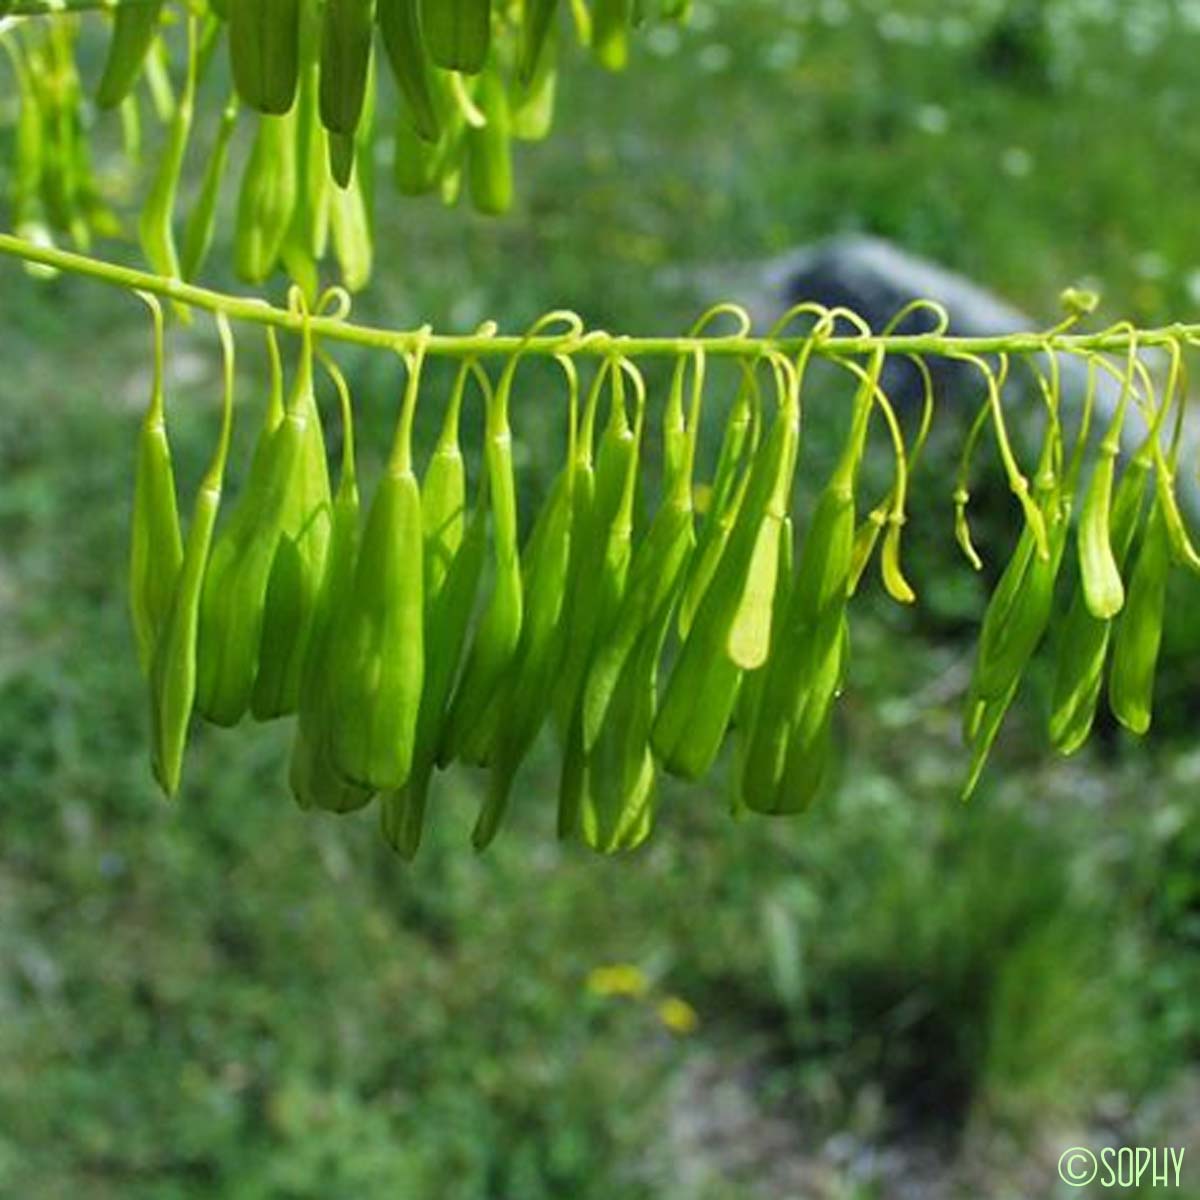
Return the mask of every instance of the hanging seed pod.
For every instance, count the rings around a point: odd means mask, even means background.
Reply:
[[[260,116],[253,147],[244,171],[239,196],[234,249],[235,267],[240,277],[250,283],[262,283],[271,273],[277,264],[295,207],[297,195],[296,170],[296,120],[294,111],[283,116]]]
[[[476,378],[486,403],[491,397],[491,386],[484,371],[469,360],[460,369],[436,447],[421,486],[425,576],[425,673],[410,778],[400,790],[388,793],[381,804],[384,836],[404,858],[411,860],[419,847],[430,783],[480,583],[487,550],[487,479],[484,475],[470,519],[465,519],[465,484],[459,440],[459,418],[468,374]]]
[[[486,766],[491,747],[484,719],[518,648],[525,613],[518,536],[517,505],[512,457],[512,441],[508,410],[515,371],[522,355],[519,349],[506,364],[498,386],[488,403],[485,424],[485,460],[493,527],[494,573],[492,592],[474,635],[463,673],[456,689],[438,753],[439,766],[457,758]],[[526,336],[526,342],[549,324],[563,319],[563,313],[550,313],[535,324]],[[578,319],[568,313],[572,334],[578,330]]]
[[[513,182],[511,148],[511,129],[507,91],[498,70],[493,68],[483,73],[479,80],[477,102],[486,122],[480,126],[470,126],[466,134],[468,170],[471,200],[476,210],[489,215],[501,215],[511,208],[513,197]]]
[[[257,671],[251,701],[251,712],[257,720],[268,720],[294,712],[298,706],[302,672],[312,634],[331,536],[332,502],[323,431],[313,386],[313,374],[307,345],[289,407],[303,416],[304,430],[296,466],[290,478],[281,519],[281,529],[268,580]]]
[[[733,712],[742,671],[737,655],[751,667],[761,665],[770,636],[771,611],[778,561],[779,529],[789,501],[799,439],[799,407],[794,372],[788,386],[781,388],[778,411],[769,433],[757,449],[747,479],[746,491],[723,555],[705,591],[655,717],[652,741],[655,752],[666,770],[690,779],[700,778],[715,761]]]
[[[200,612],[196,708],[206,719],[220,726],[234,726],[247,711],[258,670],[268,584],[282,532],[286,504],[294,481],[305,437],[307,417],[300,405],[291,406],[277,426],[271,426],[272,413],[270,404],[243,492],[239,497],[230,520],[217,537],[206,574]]]
[[[579,531],[573,541],[566,620],[571,630],[570,644],[555,687],[554,706],[561,732],[568,730],[578,720],[576,713],[598,635],[615,616],[624,590],[631,554],[632,519],[640,444],[626,411],[623,373],[616,358],[602,362],[591,384],[577,444],[574,528]],[[610,387],[610,409],[593,468],[593,437],[599,397],[606,381]]]
[[[319,116],[319,61],[320,11],[316,4],[308,3],[302,7],[300,38],[300,65],[295,112],[295,160],[296,196],[291,222],[281,247],[280,256],[290,278],[300,286],[307,302],[315,305],[319,290],[320,264],[327,251],[330,217],[330,183],[328,138]]]
[[[280,116],[292,109],[299,76],[299,50],[301,15],[301,0],[229,0],[229,42],[232,73],[237,91],[244,104],[262,114]]]
[[[424,674],[423,556],[420,495],[411,460],[411,441],[425,342],[405,358],[409,377],[388,466],[372,501],[356,565],[354,590],[348,603],[335,615],[333,633],[333,670],[330,679],[331,750],[334,766],[346,780],[377,791],[402,788],[411,771]]]
[[[173,278],[180,278],[180,268],[172,224],[177,190],[193,116],[197,69],[198,34],[196,17],[190,16],[188,20],[188,43],[185,88],[178,99],[168,132],[166,144],[139,219],[139,236],[146,259],[157,274]]]
[[[748,484],[750,462],[756,448],[761,401],[755,374],[742,363],[743,378],[725,425],[713,482],[699,533],[698,543],[679,608],[678,631],[681,639],[686,639],[698,608],[724,552]]]
[[[1161,641],[1167,581],[1171,565],[1171,554],[1165,515],[1157,501],[1151,511],[1134,567],[1127,604],[1116,625],[1112,668],[1109,681],[1109,704],[1114,716],[1131,732],[1142,736],[1151,724],[1155,672]]]
[[[130,571],[130,607],[140,667],[144,676],[149,674],[158,637],[167,618],[183,555],[173,467],[165,423],[163,321],[162,309],[155,297],[138,293],[151,309],[154,323],[154,370],[150,401],[139,431],[131,532]]]
[[[592,26],[591,43],[594,54],[602,66],[611,71],[622,71],[628,63],[630,29],[632,24],[632,0],[595,0],[592,9]]]
[[[477,74],[482,70],[488,57],[491,35],[491,0],[422,0],[422,16],[424,39],[433,62],[440,67],[468,74]]]
[[[476,849],[484,849],[493,839],[506,812],[513,780],[550,711],[553,686],[562,663],[570,636],[563,614],[566,607],[572,544],[577,532],[574,528],[577,461],[578,381],[570,359],[559,359],[568,379],[570,398],[567,459],[534,526],[523,557],[523,621],[520,641],[512,666],[485,719],[494,727],[492,765],[488,794],[472,836]]]
[[[224,395],[221,430],[216,450],[198,491],[169,610],[156,644],[150,674],[152,761],[155,777],[168,797],[178,791],[188,728],[196,692],[198,623],[202,591],[220,499],[232,428],[232,397],[234,373],[234,349],[232,335],[225,317],[219,313],[216,318],[224,356]]]
[[[521,32],[518,62],[518,77],[527,88],[532,83],[542,67],[544,57],[549,50],[557,7],[557,0],[522,0],[521,11]]]
[[[356,171],[345,189],[334,188],[330,200],[330,214],[333,243],[344,287],[351,292],[357,292],[366,286],[370,279],[373,265],[373,249],[368,210],[362,187],[360,173]]]
[[[433,77],[433,65],[425,45],[422,28],[421,0],[378,0],[377,17],[384,46],[395,80],[404,99],[406,112],[416,135],[426,143],[435,143],[441,134],[441,122],[436,98],[437,85]]]
[[[1104,667],[1113,628],[1111,620],[1095,617],[1090,610],[1081,582],[1077,586],[1058,640],[1049,727],[1051,741],[1060,753],[1071,754],[1080,748],[1090,734],[1103,681]],[[1111,543],[1118,570],[1123,574],[1132,545],[1141,523],[1148,477],[1153,458],[1152,444],[1157,440],[1162,422],[1170,407],[1169,400],[1161,406],[1148,437],[1126,466],[1112,503]]]
[[[197,276],[207,256],[214,234],[219,196],[227,165],[229,149],[237,122],[238,108],[237,96],[233,94],[224,109],[213,146],[206,164],[200,190],[186,223],[180,258],[181,277],[186,281],[192,281]]]
[[[542,50],[537,69],[527,82],[519,74],[511,81],[509,97],[510,127],[513,139],[530,142],[546,139],[552,129],[555,111],[558,73],[557,34],[552,30],[546,45]]]
[[[330,133],[352,137],[358,128],[367,88],[372,46],[373,0],[327,0],[321,34],[319,104],[322,123]]]
[[[742,757],[741,798],[746,808],[769,814],[788,812],[789,800],[782,787],[789,746],[803,719],[814,685],[831,654],[841,653],[842,633],[853,559],[855,527],[855,483],[865,444],[874,394],[883,363],[882,353],[874,355],[855,400],[850,433],[839,462],[819,498],[805,536],[777,647],[768,659],[760,685],[761,695],[748,725]]]
[[[609,854],[636,848],[646,839],[652,827],[657,793],[657,769],[649,746],[656,705],[658,664],[669,629],[669,608],[654,624],[643,630],[617,681],[613,698],[587,756],[577,802],[580,837],[594,851]]]
[[[313,616],[312,633],[303,667],[296,729],[289,769],[289,784],[298,805],[305,809],[314,807],[341,813],[359,810],[372,800],[373,792],[346,782],[334,768],[329,747],[330,724],[328,680],[333,669],[331,632],[335,614],[349,603],[353,592],[359,536],[359,498],[356,476],[352,406],[345,380],[331,359],[323,359],[338,392],[343,425],[342,463],[337,492],[334,498],[329,550]]]
[[[115,108],[129,95],[140,73],[151,44],[158,31],[164,0],[152,0],[148,3],[117,5],[113,15],[113,29],[97,94],[97,105],[103,109]]]

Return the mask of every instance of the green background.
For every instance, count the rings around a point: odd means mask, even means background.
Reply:
[[[510,824],[484,858],[468,849],[480,780],[456,770],[439,785],[421,858],[405,867],[378,838],[375,810],[346,819],[300,814],[284,786],[287,728],[196,729],[178,803],[160,800],[148,773],[146,703],[127,626],[123,577],[134,436],[149,380],[149,322],[135,299],[84,281],[37,282],[3,261],[0,283],[0,1194],[23,1197],[442,1197],[520,1200],[1059,1196],[1058,1154],[1072,1145],[1188,1145],[1182,1194],[1200,1195],[1200,770],[1196,590],[1176,580],[1154,736],[1141,746],[1106,724],[1078,758],[1055,760],[1045,741],[1046,670],[1034,669],[973,804],[955,801],[965,764],[957,718],[985,588],[952,548],[948,475],[935,454],[918,480],[908,567],[922,599],[914,612],[886,603],[873,572],[856,603],[853,660],[837,731],[843,754],[838,786],[802,821],[730,820],[724,767],[702,787],[664,786],[657,833],[638,854],[608,862],[553,839],[555,751],[547,739],[522,779]],[[973,276],[1049,323],[1065,283],[1102,290],[1105,316],[1152,323],[1194,316],[1200,306],[1196,181],[1200,176],[1200,9],[1178,2],[699,1],[691,28],[643,33],[628,73],[614,77],[569,53],[552,140],[519,151],[517,211],[499,223],[380,192],[374,284],[354,309],[364,321],[465,330],[489,315],[511,329],[560,304],[613,331],[676,332],[712,299],[734,298],[749,265],[835,231],[877,232]],[[219,378],[211,323],[171,332],[170,420],[184,494],[189,496],[215,434]],[[560,401],[534,374],[513,404],[527,516],[561,453]],[[399,372],[384,356],[347,353],[368,480],[378,467],[397,408]],[[803,488],[819,482],[844,411],[839,392],[813,390],[807,399]],[[1015,535],[1016,513],[998,486],[981,492],[978,538],[993,577]],[[239,470],[262,402],[261,342],[241,333]],[[589,973],[611,963],[636,966],[642,995],[606,996]],[[692,1033],[672,1032],[657,1008],[679,996],[699,1017]],[[213,256],[212,282],[230,287],[228,223]],[[445,378],[433,377],[422,413],[426,449]],[[196,173],[217,112],[215,90],[190,163]]]

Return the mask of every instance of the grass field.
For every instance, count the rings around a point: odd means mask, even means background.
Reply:
[[[492,1200],[1053,1197],[1067,1145],[1200,1145],[1200,662],[1194,590],[1179,581],[1154,737],[1142,747],[1107,726],[1077,759],[1053,760],[1044,737],[1045,673],[1034,672],[974,804],[959,806],[958,706],[968,665],[964,623],[978,618],[985,594],[950,545],[949,492],[934,463],[922,482],[912,574],[929,607],[901,613],[871,583],[859,601],[837,789],[804,821],[729,820],[724,784],[665,788],[657,835],[635,856],[608,862],[553,840],[554,747],[546,743],[523,778],[510,826],[482,859],[467,844],[480,781],[464,770],[442,780],[421,858],[406,868],[378,838],[375,811],[344,819],[300,814],[286,793],[287,729],[196,730],[179,803],[163,804],[149,778],[145,705],[127,625],[123,574],[134,433],[148,384],[149,328],[136,301],[82,282],[37,283],[0,261],[0,1195],[18,1197],[328,1197]],[[882,234],[971,275],[1047,321],[1068,282],[1099,287],[1106,317],[1160,323],[1200,311],[1195,179],[1200,178],[1200,8],[1184,0],[935,3],[828,0],[699,0],[690,30],[648,30],[626,75],[607,76],[575,54],[564,74],[554,137],[520,151],[518,209],[501,223],[381,193],[375,282],[355,306],[363,320],[464,329],[491,315],[510,328],[561,304],[614,331],[675,331],[712,300],[691,282],[845,229]],[[172,333],[171,422],[184,488],[193,486],[215,430],[218,368],[210,328]],[[377,468],[395,411],[397,373],[382,357],[347,355],[368,476]],[[558,456],[560,426],[533,390],[514,404],[523,484],[539,495]],[[240,395],[258,404],[260,347],[245,337]],[[812,416],[805,481],[817,479],[831,424]],[[1011,524],[984,516],[990,552],[1002,555]],[[233,288],[224,234],[211,281]],[[243,462],[254,421],[240,423]]]

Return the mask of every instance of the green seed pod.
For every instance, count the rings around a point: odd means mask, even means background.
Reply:
[[[511,145],[511,126],[506,87],[497,69],[484,72],[479,81],[477,103],[487,122],[481,127],[470,126],[467,133],[468,169],[471,199],[477,211],[491,215],[500,215],[512,208],[513,186]]]
[[[363,192],[360,172],[356,171],[346,189],[334,188],[330,200],[330,214],[334,248],[341,272],[343,286],[351,292],[357,292],[366,286],[370,279],[373,263],[373,250],[370,219],[365,196]]]
[[[343,424],[342,467],[333,512],[329,549],[313,618],[312,633],[302,673],[297,725],[288,777],[294,798],[302,809],[316,807],[335,812],[356,811],[368,804],[374,793],[345,781],[335,769],[330,753],[329,679],[332,672],[332,628],[335,615],[352,601],[359,536],[359,499],[356,476],[352,408],[344,379],[330,359],[325,361],[340,398]]]
[[[531,142],[543,141],[550,133],[553,126],[557,92],[557,53],[553,42],[543,53],[541,63],[533,79],[526,85],[514,79],[510,91],[509,104],[511,136],[516,140]]]
[[[750,459],[754,452],[759,402],[757,379],[743,364],[744,373],[742,382],[726,422],[710,496],[678,613],[678,629],[681,639],[686,639],[699,606],[723,555],[748,484]]]
[[[238,94],[247,106],[264,115],[282,116],[292,108],[298,83],[301,12],[301,0],[229,0],[229,40],[232,74]]]
[[[240,277],[251,283],[262,283],[275,268],[294,212],[297,194],[296,167],[296,120],[294,111],[284,116],[260,116],[253,147],[244,171],[239,197],[234,249],[235,267]]]
[[[781,393],[778,413],[768,434],[754,454],[745,494],[725,550],[701,601],[655,717],[652,746],[666,770],[690,779],[700,778],[715,761],[734,710],[743,667],[762,665],[769,642],[778,563],[780,529],[789,500],[799,438],[799,396],[792,388]]]
[[[1089,611],[1098,619],[1109,619],[1119,612],[1124,602],[1124,589],[1110,534],[1110,511],[1116,452],[1116,446],[1110,447],[1102,446],[1099,459],[1094,468],[1080,515],[1078,538],[1079,566],[1083,590]]]
[[[422,21],[425,44],[434,63],[440,67],[468,74],[478,74],[483,68],[488,56],[491,34],[491,0],[422,0]]]
[[[750,725],[742,740],[740,797],[747,808],[768,814],[776,811],[790,743],[802,719],[822,667],[833,653],[842,653],[843,624],[852,571],[855,536],[855,482],[866,439],[875,386],[882,368],[882,355],[876,356],[856,398],[851,430],[841,458],[817,502],[789,590],[785,618],[778,630],[778,641],[766,663]]]
[[[151,44],[158,31],[164,0],[152,0],[145,4],[120,5],[114,11],[113,28],[101,79],[97,92],[97,103],[100,108],[107,109],[118,105],[130,94],[141,70]]]
[[[492,727],[493,753],[489,756],[493,765],[487,797],[471,837],[476,850],[483,850],[492,841],[505,814],[513,779],[549,712],[552,687],[563,656],[568,636],[562,617],[568,573],[572,535],[574,462],[572,454],[558,477],[526,547],[523,577],[525,618],[513,664],[484,722]]]
[[[404,787],[383,797],[383,835],[398,853],[411,860],[419,847],[430,782],[448,713],[449,703],[464,649],[487,554],[487,493],[486,476],[479,489],[479,496],[459,547],[434,603],[426,608],[426,668],[411,775]]]
[[[657,772],[650,746],[650,736],[654,718],[658,664],[669,627],[669,608],[656,623],[643,630],[617,681],[614,696],[587,757],[578,806],[578,826],[582,841],[597,852],[609,854],[635,848],[649,835],[657,796]]]
[[[494,570],[493,589],[473,638],[464,671],[457,687],[437,758],[440,766],[456,757],[466,757],[473,739],[477,744],[471,759],[481,766],[487,759],[477,742],[487,742],[483,719],[516,652],[520,637],[524,610],[518,535],[517,507],[508,406],[518,355],[508,361],[495,394],[488,401],[485,428],[485,461],[493,523]]]
[[[321,34],[319,103],[322,123],[330,133],[352,137],[358,128],[367,88],[372,46],[373,0],[327,0]]]
[[[1157,500],[1151,511],[1134,567],[1126,606],[1116,626],[1108,695],[1113,715],[1131,732],[1142,735],[1149,729],[1152,715],[1154,680],[1162,633],[1167,579],[1171,565],[1171,549],[1165,514]]]
[[[623,70],[627,64],[629,51],[629,35],[632,23],[632,0],[595,0],[592,10],[592,49],[598,61],[608,70],[617,71]]]
[[[302,673],[312,635],[331,537],[332,501],[323,431],[313,387],[312,367],[306,347],[289,406],[303,418],[304,434],[283,507],[280,536],[275,551],[266,593],[258,665],[251,701],[251,712],[257,720],[268,720],[294,712],[298,707]]]
[[[161,307],[153,297],[143,296],[153,313],[155,337],[154,374],[150,401],[139,432],[131,533],[130,572],[130,606],[141,671],[148,676],[158,637],[169,611],[183,553],[173,468],[165,423],[163,372],[163,319]]]
[[[1071,754],[1081,747],[1089,736],[1102,686],[1104,667],[1112,631],[1112,622],[1092,616],[1080,583],[1076,588],[1057,643],[1055,672],[1049,726],[1050,740],[1061,754]],[[1122,572],[1141,520],[1150,462],[1148,455],[1138,454],[1127,466],[1118,486],[1112,508],[1111,539],[1118,567]]]
[[[424,350],[423,345],[408,360],[408,383],[388,467],[372,502],[356,565],[354,590],[349,602],[336,614],[333,632],[333,670],[330,677],[331,751],[335,768],[349,781],[371,789],[386,790],[402,787],[410,775],[424,675],[423,561],[420,492],[411,464],[411,437]]]
[[[425,46],[421,24],[421,0],[378,0],[377,16],[384,45],[396,82],[404,99],[406,113],[416,134],[426,143],[436,142],[442,132],[436,96],[437,86],[433,77],[433,66]]]
[[[557,8],[557,0],[521,0],[521,32],[518,65],[518,74],[522,83],[528,87],[538,74],[547,52],[552,52],[554,21]]]
[[[213,724],[232,727],[248,709],[258,665],[268,582],[281,534],[285,504],[299,458],[305,431],[304,414],[289,411],[277,428],[262,430],[247,481],[228,524],[221,530],[214,544],[205,579],[200,611],[196,709]]]
[[[150,673],[152,760],[155,777],[167,795],[172,795],[178,790],[188,729],[196,690],[198,618],[209,552],[219,504],[232,427],[232,395],[234,371],[233,339],[226,318],[218,313],[217,320],[224,353],[224,395],[222,425],[216,452],[201,482],[197,495],[170,606],[156,644]]]
[[[197,69],[197,25],[195,17],[189,17],[187,73],[184,89],[178,100],[169,129],[165,146],[139,218],[139,238],[145,256],[155,273],[172,278],[180,278],[180,268],[172,224],[177,189],[192,123]]]
[[[206,164],[199,193],[186,222],[180,262],[182,279],[192,281],[198,274],[207,256],[214,232],[220,189],[224,178],[232,136],[236,127],[238,111],[237,97],[233,95],[224,109],[215,140]]]
[[[577,445],[573,528],[579,532],[573,540],[566,621],[571,631],[570,644],[555,687],[554,706],[561,730],[568,730],[576,719],[575,715],[598,635],[614,617],[621,600],[631,553],[632,516],[640,447],[640,418],[637,437],[625,409],[623,376],[618,360],[608,359],[598,369],[589,392]],[[592,459],[593,432],[599,396],[606,380],[610,382],[610,409],[595,468]]]
[[[808,809],[828,779],[833,755],[832,723],[835,700],[845,672],[849,651],[848,625],[843,614],[839,635],[831,639],[814,675],[803,712],[790,738],[781,782],[770,810],[773,815],[794,815]]]

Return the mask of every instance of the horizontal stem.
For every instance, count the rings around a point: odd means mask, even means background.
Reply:
[[[794,355],[813,339],[813,334],[777,337],[708,335],[704,337],[622,336],[595,330],[576,335],[463,335],[429,334],[422,330],[398,331],[352,323],[334,316],[310,317],[311,333],[322,339],[402,352],[412,350],[424,339],[426,354],[454,358],[509,356],[519,350],[532,355],[569,354],[601,356],[617,353],[630,358],[675,357],[701,347],[706,355],[743,358],[755,357],[771,349]],[[1133,330],[1128,326],[1087,334],[1048,331],[976,336],[954,336],[941,333],[825,336],[813,346],[814,352],[827,357],[865,356],[880,348],[891,354],[961,358],[965,355],[1005,353],[1032,354],[1053,349],[1076,354],[1127,350],[1132,337],[1140,349],[1200,339],[1200,324],[1176,324],[1155,329]],[[300,332],[304,324],[303,316],[252,297],[235,296],[49,246],[35,244],[12,235],[0,234],[0,254],[128,289],[147,292],[235,320]]]

